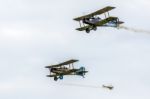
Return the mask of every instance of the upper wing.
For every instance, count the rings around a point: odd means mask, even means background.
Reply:
[[[104,8],[90,14],[79,17],[73,19],[76,21],[79,21],[84,19],[85,18],[89,18],[93,16],[102,14],[111,10],[115,8],[115,7],[108,6]]]
[[[115,8],[115,7],[108,6],[104,8],[97,11],[91,14],[95,15],[99,15],[109,11]]]
[[[61,65],[52,65],[48,66],[45,66],[45,68],[49,68],[58,67]]]
[[[79,60],[72,59],[70,60],[69,60],[65,62],[59,64],[60,66],[65,65],[67,65],[78,61]]]
[[[70,60],[69,60],[65,62],[59,64],[48,66],[44,67],[47,68],[59,67],[63,65],[67,65],[78,61],[79,60],[72,59]]]

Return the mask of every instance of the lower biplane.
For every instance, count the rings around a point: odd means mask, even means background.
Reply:
[[[77,69],[76,67],[75,69],[73,63],[77,62],[79,60],[72,59],[70,60],[69,60],[59,64],[48,66],[44,67],[47,68],[48,68],[50,72],[50,75],[47,75],[47,77],[54,77],[54,80],[57,81],[59,79],[63,79],[63,76],[68,75],[76,75],[84,77],[85,73],[89,72],[85,70],[85,67],[81,67]]]
[[[103,88],[108,88],[106,89],[112,90],[114,87],[111,85],[102,85]]]
[[[108,6],[104,8],[90,14],[75,18],[74,19],[75,21],[79,21],[80,28],[78,28],[75,30],[82,31],[86,31],[86,33],[88,33],[92,30],[95,30],[96,31],[98,26],[101,27],[116,27],[116,28],[120,26],[118,25],[125,23],[121,21],[119,21],[119,19],[120,18],[116,17],[109,16],[109,11],[115,8],[115,7]],[[103,19],[98,16],[99,15],[100,15],[103,14],[105,15],[105,18]]]

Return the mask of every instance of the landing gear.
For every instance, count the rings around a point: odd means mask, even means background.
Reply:
[[[63,79],[63,75],[61,75],[59,77],[61,81]]]
[[[97,29],[96,25],[95,27],[94,25],[91,29],[92,30],[96,31]],[[86,30],[86,33],[90,33],[90,29],[91,28],[86,28],[85,32]]]
[[[88,28],[86,28],[86,33],[90,33],[90,29]]]
[[[97,27],[95,26],[93,26],[93,30],[96,31],[97,29]]]
[[[56,82],[58,79],[62,80],[63,79],[63,75],[58,76],[60,77],[55,76],[54,79]]]
[[[57,76],[55,76],[54,79],[56,82],[58,80]]]

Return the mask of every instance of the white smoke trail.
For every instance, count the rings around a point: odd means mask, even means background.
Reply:
[[[150,33],[150,31],[146,30],[138,29],[129,27],[123,26],[119,26],[119,28],[127,30],[132,32],[141,33]]]
[[[71,86],[79,87],[92,88],[104,88],[102,86],[98,86],[90,85],[76,84],[70,83],[63,83],[60,85]]]

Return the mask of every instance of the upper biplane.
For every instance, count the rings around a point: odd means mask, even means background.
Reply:
[[[116,17],[109,16],[109,11],[115,8],[115,7],[108,6],[104,8],[90,14],[75,18],[74,19],[75,21],[79,21],[80,28],[75,29],[79,31],[83,31],[85,30],[87,34],[88,32],[89,34],[90,30],[94,30],[96,31],[98,26],[103,27],[101,26],[110,27],[118,27],[119,25],[125,23],[121,21],[119,21],[119,19],[120,18]],[[103,19],[98,16],[99,15],[100,15],[103,14],[105,15],[105,18]]]
[[[66,75],[78,75],[84,77],[85,73],[89,72],[85,70],[85,67],[81,67],[78,69],[74,68],[74,65],[73,64],[79,60],[72,59],[70,60],[69,60],[59,64],[48,66],[44,67],[47,68],[48,68],[50,72],[50,75],[47,75],[47,77],[54,77],[54,80],[57,81],[59,79],[63,79],[63,76]]]

